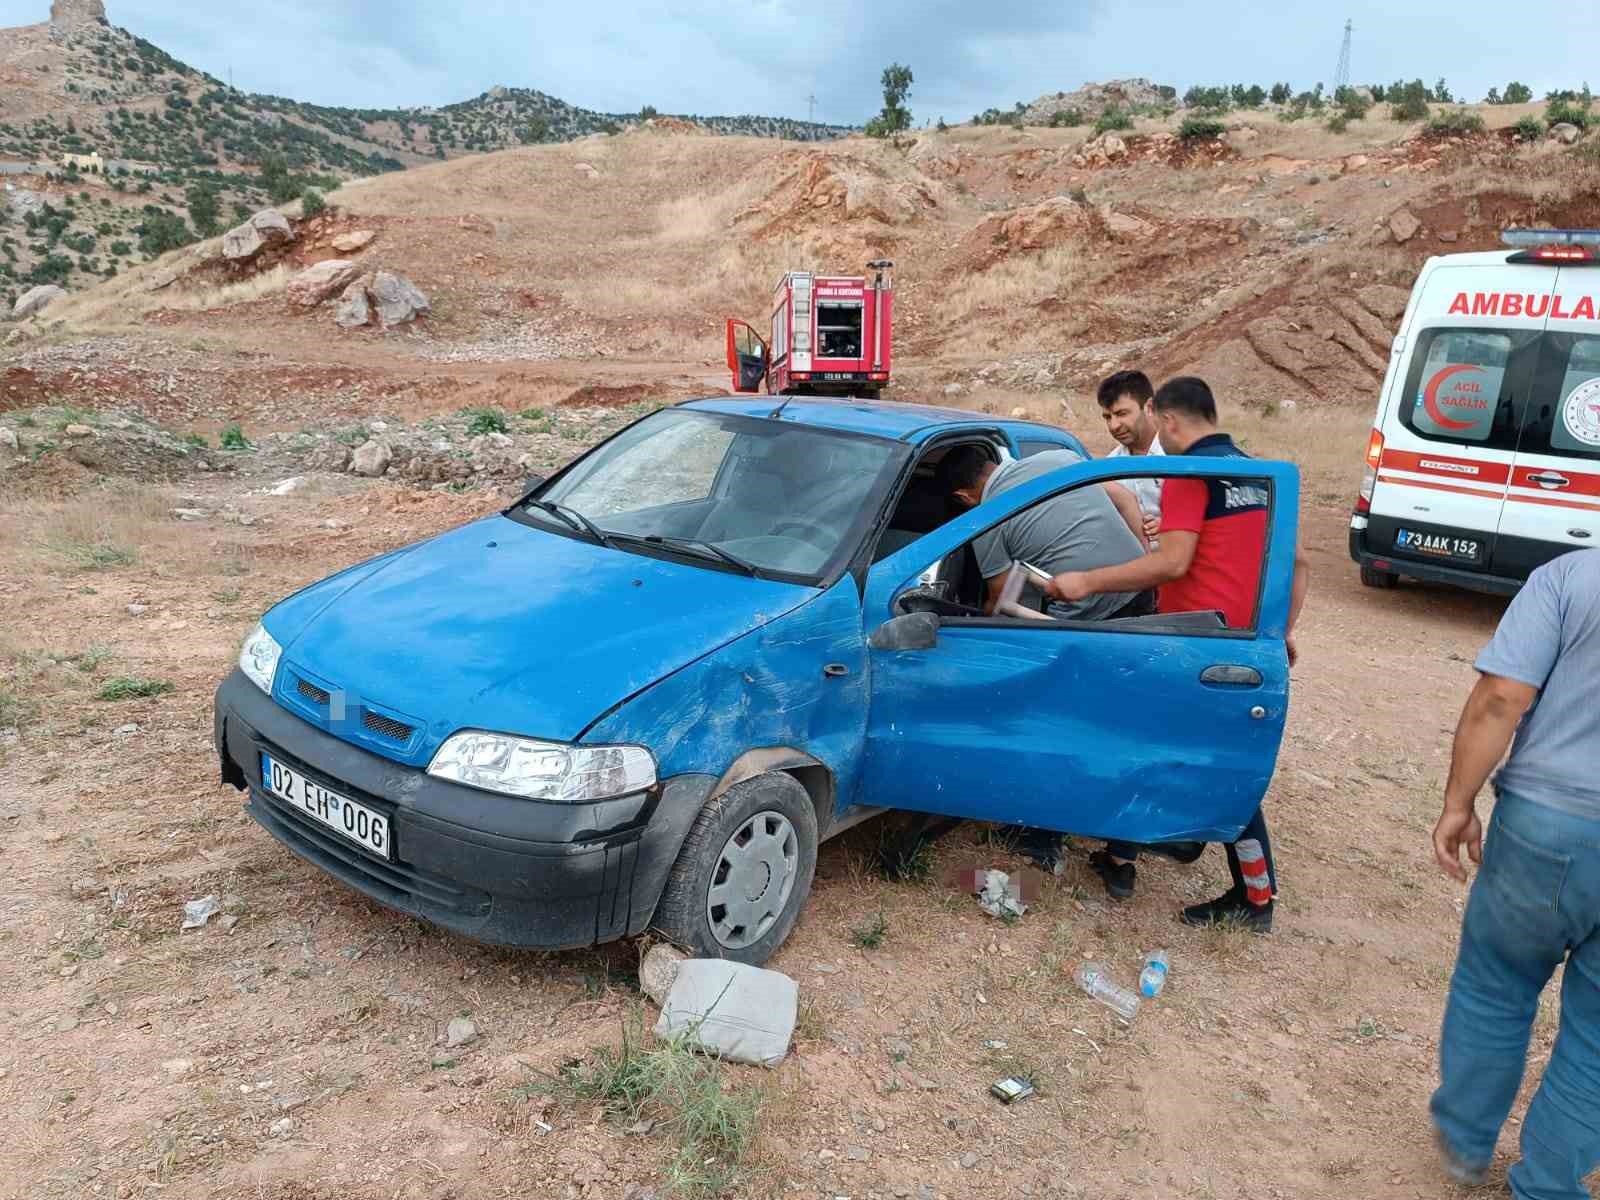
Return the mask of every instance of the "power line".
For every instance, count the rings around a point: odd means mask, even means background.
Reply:
[[[1351,64],[1351,48],[1353,24],[1351,20],[1347,19],[1344,28],[1343,38],[1338,62],[1334,76],[1334,90],[1336,95],[1341,89],[1349,87]]]

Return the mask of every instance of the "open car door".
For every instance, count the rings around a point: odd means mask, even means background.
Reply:
[[[1299,482],[1293,465],[1259,460],[1173,457],[1102,460],[1076,464],[1011,489],[871,566],[863,605],[872,694],[857,803],[1146,843],[1174,840],[1231,841],[1257,809],[1273,776],[1287,709],[1289,677],[1285,640],[1295,553]],[[1225,628],[1221,613],[1178,613],[1105,621],[996,618],[942,599],[925,585],[928,569],[984,531],[1055,494],[1116,478],[1179,476],[1225,479],[1230,493],[1266,507],[1266,547],[1251,627]]]
[[[748,323],[737,319],[726,319],[726,361],[732,377],[732,390],[736,393],[760,393],[766,375],[769,356],[768,348],[765,342]]]

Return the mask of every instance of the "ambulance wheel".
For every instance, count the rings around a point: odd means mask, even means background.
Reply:
[[[1398,575],[1393,572],[1380,570],[1364,564],[1360,568],[1360,576],[1362,584],[1368,587],[1383,589],[1394,588],[1398,582]]]
[[[669,876],[656,911],[654,925],[673,942],[689,948],[695,955],[761,965],[772,955],[790,933],[810,891],[817,854],[817,822],[810,796],[792,776],[775,772],[742,781],[708,803],[695,818]]]

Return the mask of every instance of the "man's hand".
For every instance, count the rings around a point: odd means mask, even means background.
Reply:
[[[1433,830],[1433,844],[1437,862],[1444,872],[1459,882],[1467,882],[1467,873],[1460,859],[1460,851],[1464,843],[1472,863],[1481,865],[1483,832],[1481,824],[1474,809],[1459,810],[1446,807]]]
[[[1155,540],[1160,531],[1161,523],[1159,516],[1144,515],[1142,519],[1144,537],[1148,541]]]
[[[1292,668],[1296,665],[1298,657],[1297,645],[1293,632],[1285,634],[1285,646],[1287,654],[1288,665]]]
[[[1052,598],[1066,602],[1081,601],[1093,593],[1089,589],[1087,575],[1083,572],[1065,572],[1054,576],[1045,589],[1046,594]]]

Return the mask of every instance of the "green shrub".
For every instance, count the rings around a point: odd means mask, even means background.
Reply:
[[[1531,101],[1533,94],[1531,89],[1521,82],[1513,81],[1507,85],[1503,97],[1503,104],[1523,104]]]
[[[323,213],[327,207],[325,199],[320,191],[314,188],[308,187],[303,192],[301,196],[302,206],[302,216],[308,218]]]
[[[1442,135],[1463,135],[1484,132],[1484,121],[1479,114],[1461,110],[1438,112],[1428,123],[1426,127],[1430,133]]]
[[[1429,91],[1419,78],[1408,83],[1397,84],[1388,89],[1388,94],[1391,101],[1391,118],[1396,121],[1407,122],[1423,120],[1429,116]]]
[[[1050,127],[1078,127],[1084,123],[1083,113],[1078,108],[1069,108],[1063,110],[1059,110],[1051,115],[1049,122]]]
[[[1519,119],[1512,127],[1515,134],[1521,141],[1537,141],[1542,137],[1545,131],[1544,123],[1537,117],[1530,114]]]
[[[1327,130],[1336,134],[1343,134],[1348,129],[1349,119],[1342,110],[1331,115],[1326,123]]]
[[[226,426],[219,435],[219,444],[223,450],[238,451],[245,451],[253,448],[253,444],[245,436],[239,423],[235,422]]]
[[[1589,104],[1557,97],[1548,103],[1545,115],[1546,125],[1551,126],[1564,123],[1571,124],[1582,130],[1586,130],[1593,119],[1590,110]]]
[[[171,682],[138,677],[119,676],[108,680],[96,695],[98,699],[106,701],[117,701],[135,698],[146,698],[173,692],[175,688]]]
[[[1121,131],[1133,128],[1133,119],[1128,113],[1116,106],[1112,106],[1105,109],[1095,123],[1094,131],[1097,136],[1110,131]]]
[[[1191,116],[1184,119],[1177,132],[1178,139],[1185,141],[1208,140],[1221,137],[1227,131],[1224,123],[1218,119],[1196,116]]]
[[[475,436],[493,433],[507,433],[507,423],[504,413],[498,408],[487,407],[463,410],[463,415],[468,418],[466,429],[468,435]]]

